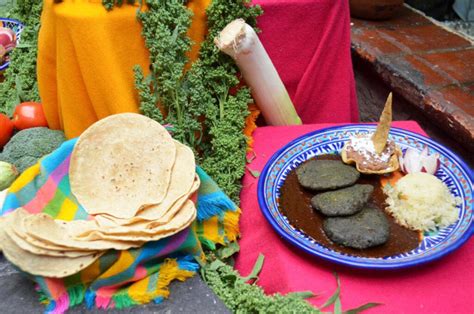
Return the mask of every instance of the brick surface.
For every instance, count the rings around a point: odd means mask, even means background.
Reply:
[[[410,27],[403,27],[395,29],[387,29],[379,28],[377,29],[380,35],[386,40],[400,48],[407,53],[428,52],[435,50],[461,48],[466,48],[471,46],[471,43],[465,39],[459,36],[445,30],[437,25],[431,24],[427,25]]]
[[[465,49],[467,50],[453,51],[442,53],[427,54],[422,57],[441,70],[447,73],[461,83],[474,82],[474,49]]]
[[[419,84],[427,85],[427,87],[436,86],[445,86],[451,84],[457,84],[457,81],[442,70],[439,70],[437,66],[426,60],[422,56],[416,55],[408,55],[400,57],[405,63],[406,68],[404,73],[409,76]]]
[[[474,94],[472,94],[472,86],[471,91],[467,88],[456,86],[449,86],[438,90],[435,98],[439,101],[445,101],[458,108],[469,115],[474,117]]]
[[[388,20],[380,21],[366,21],[361,19],[353,18],[351,20],[354,26],[360,28],[360,27],[369,28],[387,28],[396,29],[400,27],[415,26],[426,25],[431,23],[427,18],[406,7],[402,7],[394,17]]]
[[[352,34],[352,47],[354,60],[362,60],[388,85],[390,89],[402,95],[413,108],[426,116],[427,120],[436,125],[468,151],[474,154],[474,46],[466,39],[440,27],[416,12],[408,10],[403,10],[403,14],[394,19],[387,21],[362,21],[353,19]]]
[[[381,37],[379,32],[375,29],[353,29],[351,36],[352,46],[358,49],[359,53],[372,61],[377,57],[384,56],[382,55],[398,54],[402,52],[397,46]]]

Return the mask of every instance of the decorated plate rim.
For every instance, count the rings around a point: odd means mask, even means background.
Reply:
[[[15,19],[9,18],[2,18],[4,17],[0,18],[0,22],[9,22],[17,24],[19,29],[20,29],[17,33],[16,31],[17,39],[17,44],[19,43],[21,31],[23,30],[24,26],[24,24],[20,21]],[[0,65],[0,71],[2,71],[6,69],[9,66],[10,62],[8,61]]]
[[[436,260],[452,252],[457,249],[469,239],[474,233],[474,221],[471,219],[466,229],[454,242],[439,251],[427,256],[421,256],[412,260],[389,263],[380,263],[381,259],[376,259],[372,262],[367,258],[358,262],[357,257],[347,255],[347,257],[356,260],[348,260],[344,258],[344,254],[338,252],[341,256],[331,256],[323,251],[310,247],[306,243],[310,240],[297,238],[285,231],[279,224],[272,215],[269,208],[267,207],[264,188],[268,173],[276,161],[291,147],[303,140],[309,138],[332,131],[344,131],[344,129],[359,129],[365,131],[375,128],[376,124],[347,124],[325,128],[309,132],[298,137],[287,143],[275,152],[266,163],[259,178],[257,190],[258,203],[261,211],[274,230],[282,237],[293,245],[310,254],[335,263],[359,268],[380,269],[400,269],[422,264]],[[458,164],[460,169],[466,174],[469,181],[472,187],[473,176],[472,172],[465,162],[450,149],[425,136],[402,128],[392,127],[391,132],[397,132],[416,140],[421,140],[428,143],[430,147],[442,152],[445,158]],[[465,207],[472,206],[468,204],[463,200]],[[287,218],[279,212],[279,216],[285,219]]]

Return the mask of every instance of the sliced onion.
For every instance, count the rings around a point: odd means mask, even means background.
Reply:
[[[438,154],[428,155],[428,147],[424,147],[421,153],[416,150],[412,148],[408,148],[400,159],[400,164],[401,170],[405,173],[410,173],[423,172],[433,174],[439,169],[440,163]]]

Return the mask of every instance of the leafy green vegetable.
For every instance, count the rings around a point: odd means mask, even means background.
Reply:
[[[201,275],[203,279],[213,290],[232,312],[237,313],[322,313],[303,299],[313,295],[306,292],[302,294],[298,293],[290,293],[285,296],[278,294],[267,296],[259,286],[246,283],[246,279],[242,277],[229,265],[218,259],[212,253],[208,257],[208,263],[201,268]],[[253,270],[260,270],[262,265],[257,265]],[[263,263],[263,258],[259,258],[259,263]]]
[[[322,305],[322,308],[324,308],[330,305],[335,303],[339,298],[340,292],[340,281],[336,273],[335,275],[337,283],[337,288],[333,295]]]
[[[10,53],[10,64],[4,74],[5,80],[0,83],[0,112],[11,116],[16,105],[23,101],[39,101],[39,96],[36,75],[36,65],[37,53],[38,33],[40,25],[40,17],[42,9],[42,0],[24,0],[17,1],[9,13],[9,17],[16,19],[22,22],[25,26],[21,35],[21,43]]]
[[[260,253],[255,264],[250,274],[245,277],[242,278],[242,280],[246,282],[250,280],[258,279],[258,275],[263,267],[264,258],[265,257],[261,254]]]
[[[255,25],[257,16],[261,13],[261,8],[249,5],[249,0],[213,0],[207,11],[209,33],[200,50],[200,58],[194,62],[189,70],[185,72],[185,66],[189,61],[186,55],[192,44],[187,34],[192,14],[185,6],[185,1],[181,0],[162,1],[158,0],[146,0],[149,10],[138,14],[138,18],[143,25],[143,36],[151,58],[151,74],[146,78],[140,68],[135,68],[136,84],[140,98],[140,110],[147,116],[163,124],[170,124],[174,126],[173,136],[192,147],[199,156],[198,161],[204,169],[235,202],[239,203],[240,182],[245,170],[245,156],[247,140],[243,133],[245,119],[248,115],[248,105],[252,100],[249,89],[245,87],[238,87],[240,81],[237,75],[237,67],[231,58],[219,52],[212,39],[230,22],[237,18],[244,18],[250,25]],[[161,109],[167,114],[162,114]]]
[[[230,310],[235,313],[327,313],[320,310],[334,304],[334,313],[356,314],[366,309],[381,305],[377,303],[368,303],[359,307],[343,312],[340,297],[341,288],[339,277],[335,274],[337,285],[336,291],[333,294],[319,309],[314,307],[304,299],[316,296],[312,292],[306,291],[289,293],[285,295],[278,294],[266,295],[262,289],[255,284],[258,275],[263,266],[264,259],[263,255],[259,255],[256,263],[251,273],[247,277],[243,277],[229,264],[233,259],[220,251],[228,249],[226,247],[222,247],[214,252],[208,252],[207,257],[207,263],[201,263],[201,278],[207,283]],[[238,245],[231,245],[233,251],[238,250]],[[228,256],[227,258],[222,258],[221,256]],[[251,280],[252,284],[247,282]]]
[[[38,127],[22,130],[15,134],[5,146],[3,151],[0,155],[0,161],[4,161],[15,165],[20,172],[33,165],[42,157],[50,153],[60,146],[66,139],[62,131],[53,130],[43,127]]]
[[[6,162],[0,161],[0,191],[2,191],[6,189],[11,185],[18,175],[19,174],[15,166],[11,164]]]
[[[345,314],[356,314],[361,312],[367,309],[372,308],[383,304],[379,303],[368,303],[366,304],[365,304],[356,308],[348,310],[343,312]]]
[[[249,115],[248,106],[252,101],[249,88],[245,87],[235,88],[239,83],[239,79],[236,75],[239,70],[232,59],[218,50],[213,41],[220,31],[229,23],[237,18],[243,18],[249,25],[256,26],[256,17],[263,13],[259,6],[250,6],[248,0],[213,0],[207,11],[209,33],[207,39],[201,44],[200,57],[201,62],[195,63],[195,67],[203,67],[205,89],[210,94],[209,98],[217,101],[217,107],[210,107],[207,111],[205,122],[211,138],[211,146],[204,151],[202,165],[204,169],[235,202],[239,203],[239,195],[241,188],[241,179],[245,171],[247,139],[243,134],[245,119]],[[236,93],[229,93],[231,88],[237,89]]]
[[[248,166],[247,169],[251,175],[255,178],[258,178],[260,176],[260,172],[256,170],[250,169]]]

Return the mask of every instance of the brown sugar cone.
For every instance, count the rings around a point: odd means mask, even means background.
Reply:
[[[387,142],[391,124],[392,120],[392,93],[390,93],[388,97],[383,111],[380,117],[380,121],[373,136],[372,137],[372,141],[374,145],[377,154],[381,154],[384,149]]]

